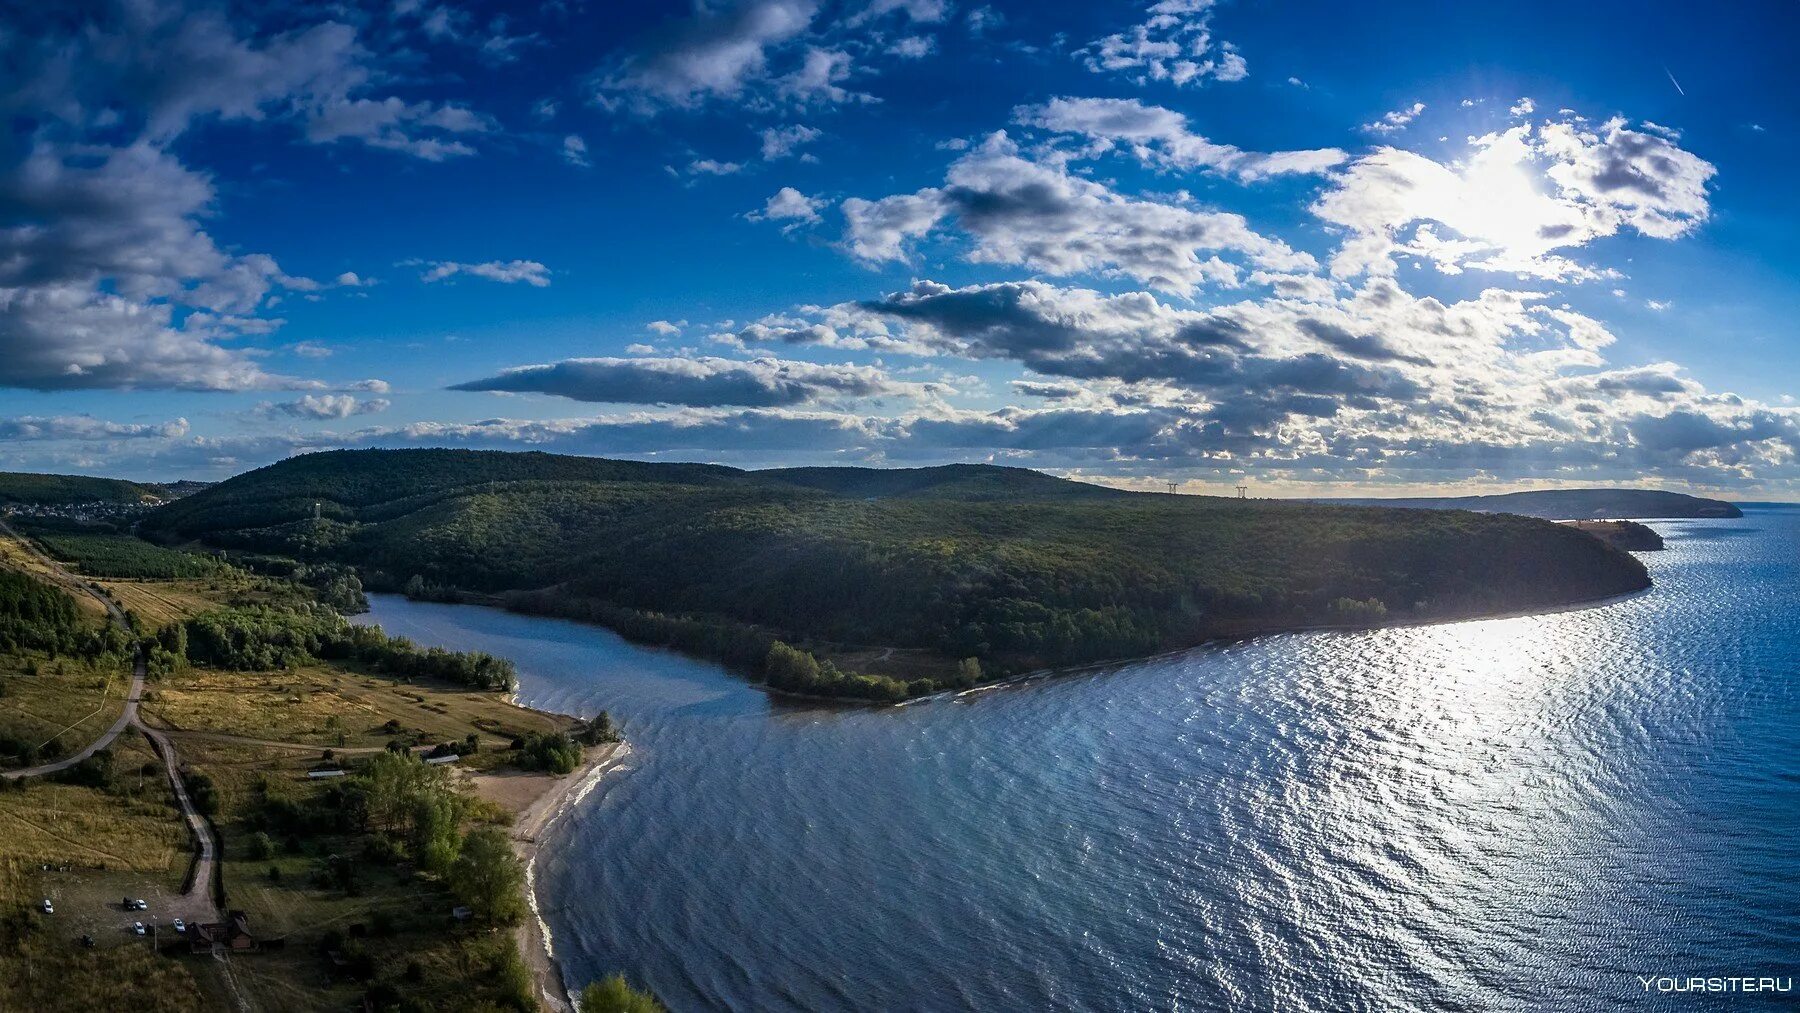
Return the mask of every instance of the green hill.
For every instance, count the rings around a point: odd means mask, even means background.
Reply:
[[[12,503],[39,506],[86,503],[134,504],[167,498],[162,487],[116,479],[28,473],[0,473],[0,505]]]
[[[980,465],[953,465],[913,469],[885,469],[833,467],[778,469],[755,472],[753,477],[828,492],[838,495],[868,498],[922,497],[974,500],[1025,498],[1109,499],[1129,495],[1119,490],[1072,481],[1021,468]]]
[[[1556,520],[1608,518],[1612,519],[1733,518],[1742,516],[1742,511],[1732,503],[1660,490],[1616,489],[1589,489],[1540,490],[1485,496],[1421,498],[1326,500],[1321,502],[1414,509],[1444,509],[1510,513]]]
[[[893,647],[917,653],[917,667],[892,674],[931,676],[911,693],[970,677],[955,659],[978,658],[987,674],[1137,655],[1188,646],[1213,636],[1309,626],[1417,621],[1551,606],[1641,589],[1649,579],[1636,559],[1572,528],[1516,516],[1124,493],[1010,469],[977,466],[892,472],[869,469],[794,469],[772,472],[494,452],[420,450],[335,452],[301,456],[235,478],[157,509],[140,526],[147,537],[356,564],[370,587],[498,596],[517,606],[599,619],[643,638],[665,640],[754,667],[776,636],[830,657],[854,657],[858,647]]]

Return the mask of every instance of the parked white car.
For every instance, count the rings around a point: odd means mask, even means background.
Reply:
[[[147,931],[144,923],[140,921],[133,922],[133,930],[136,936],[145,936]]]
[[[134,910],[143,911],[148,909],[147,901],[141,898],[139,898],[134,900],[132,906]]]
[[[41,907],[44,914],[50,915],[55,913],[53,904],[50,898],[46,898],[42,900]]]
[[[184,920],[180,918],[175,918],[172,924],[174,931],[178,933],[185,933],[186,928]]]

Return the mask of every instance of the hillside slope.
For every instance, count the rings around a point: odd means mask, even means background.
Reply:
[[[534,455],[423,450],[337,452],[299,457],[241,476],[159,509],[141,524],[148,537],[356,564],[372,588],[439,588],[498,595],[552,588],[537,604],[585,602],[754,627],[826,650],[849,644],[919,649],[947,659],[979,657],[990,672],[1137,655],[1194,644],[1210,636],[1312,625],[1412,621],[1553,606],[1641,589],[1649,579],[1637,560],[1571,528],[1516,516],[1120,493],[994,498],[995,485],[1022,483],[1017,476],[938,470],[937,482],[863,469],[832,469],[829,474],[753,473],[705,466],[642,464]],[[877,488],[902,493],[870,499]]]
[[[15,504],[42,506],[83,503],[134,504],[167,498],[166,491],[162,487],[116,479],[29,473],[0,473],[0,505]]]
[[[1410,509],[1466,510],[1516,514],[1555,520],[1606,518],[1623,519],[1725,518],[1742,517],[1741,509],[1729,502],[1658,490],[1617,489],[1588,489],[1540,490],[1485,496],[1386,499],[1368,498],[1318,501],[1332,503]]]

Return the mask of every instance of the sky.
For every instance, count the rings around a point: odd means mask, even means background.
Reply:
[[[0,3],[0,469],[212,481],[299,453],[343,447],[470,447],[767,466],[1004,463],[1129,487],[1272,495],[1410,494],[1592,485],[1654,486],[1759,499],[1800,499],[1800,290],[1796,10],[1786,3],[1361,4],[1226,0],[989,3],[949,0],[481,3],[475,0],[225,4],[175,0]]]

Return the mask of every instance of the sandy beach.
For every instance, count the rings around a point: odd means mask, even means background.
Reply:
[[[536,860],[541,840],[561,816],[598,784],[605,774],[621,765],[630,753],[630,744],[623,742],[585,749],[582,765],[566,776],[511,771],[472,775],[470,779],[476,794],[516,814],[510,839],[525,871],[527,900],[532,912],[514,932],[521,957],[531,972],[541,999],[551,1011],[573,1011],[574,1006],[559,968],[554,959],[549,929],[541,917],[536,878]]]

